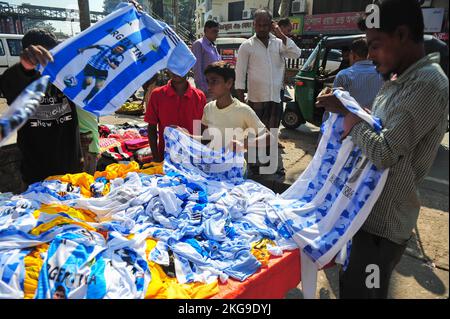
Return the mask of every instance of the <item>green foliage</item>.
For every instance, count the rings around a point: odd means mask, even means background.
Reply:
[[[104,12],[108,13],[108,14],[112,12],[119,3],[123,1],[121,0],[104,0],[103,8]]]
[[[46,21],[42,21],[31,19],[25,19],[23,22],[23,26],[25,31],[35,28],[44,29],[45,29],[55,33],[56,29],[50,22]]]

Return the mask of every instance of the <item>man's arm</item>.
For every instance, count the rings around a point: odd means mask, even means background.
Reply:
[[[369,125],[364,122],[360,122],[354,125],[350,132],[353,142],[360,147],[363,152],[378,168],[382,169],[391,167],[397,163],[401,157],[406,155],[413,151],[417,145],[429,131],[437,126],[443,118],[448,102],[448,98],[442,89],[439,89],[437,85],[431,85],[428,83],[417,83],[406,88],[401,101],[395,106],[397,111],[383,124],[384,128],[380,134],[377,134]],[[346,120],[354,115],[348,114]]]
[[[149,98],[145,115],[144,120],[148,125],[148,138],[153,157],[155,162],[163,162],[163,154],[159,154],[158,147],[158,135],[157,128],[159,120],[158,117],[157,96],[154,90]]]
[[[154,162],[163,162],[162,155],[163,154],[159,154],[158,147],[158,140],[157,125],[149,124],[148,127],[148,137],[149,143],[152,153]]]
[[[25,87],[35,80],[36,80],[39,75],[38,71],[35,69],[38,64],[45,66],[50,62],[53,62],[53,58],[50,52],[42,46],[37,45],[37,46],[32,45],[25,49],[24,49],[20,57],[20,63],[16,64],[9,68],[1,75],[0,82],[0,90],[7,100],[8,104],[12,103]]]
[[[194,76],[195,83],[197,88],[198,88],[204,92],[207,92],[208,87],[203,72],[203,55],[202,44],[198,41],[194,42],[194,43],[192,47],[192,51],[194,55],[196,58],[196,62],[193,68]]]
[[[82,53],[85,51],[89,49],[100,49],[100,46],[98,45],[91,45],[93,46],[89,46],[85,48],[81,48],[77,50],[79,51],[77,52]]]
[[[348,83],[348,79],[345,73],[342,72],[344,71],[342,71],[337,74],[333,84],[334,89],[335,88],[342,88],[347,91],[349,90]]]
[[[247,44],[243,43],[238,50],[238,54],[236,67],[235,72],[236,70],[236,80],[235,85],[237,96],[240,101],[244,103],[245,101],[244,95],[246,84],[246,78],[248,69],[249,59],[250,55],[248,51]]]
[[[301,49],[299,48],[298,47],[292,39],[288,38],[287,39],[287,44],[282,46],[281,51],[281,53],[284,58],[297,59],[301,57]]]
[[[122,63],[124,59],[123,55],[122,55],[115,57],[111,60],[107,58],[105,58],[108,64],[113,70],[118,68],[121,63]]]

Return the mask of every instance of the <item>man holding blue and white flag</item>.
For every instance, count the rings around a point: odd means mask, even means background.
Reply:
[[[17,143],[22,155],[21,165],[20,169],[24,186],[41,181],[49,176],[81,172],[81,161],[80,136],[76,106],[67,99],[62,92],[53,85],[49,85],[45,95],[41,100],[40,104],[35,113],[31,115],[23,127],[18,130]],[[45,65],[53,59],[49,51],[59,43],[53,33],[40,29],[32,29],[25,34],[22,40],[23,52],[19,63],[6,70],[0,77],[0,89],[10,106],[14,101],[29,84],[42,77],[35,69],[37,64]]]
[[[43,75],[49,75],[52,83],[57,87],[79,107],[98,116],[111,114],[121,107],[125,101],[157,72],[167,68],[177,75],[184,76],[197,61],[187,46],[165,22],[155,20],[144,12],[138,10],[135,3],[120,3],[115,11],[99,22],[58,46],[51,51],[54,57],[54,62],[40,68]],[[89,93],[84,92],[92,83],[95,78],[94,86]],[[80,71],[80,66],[87,66]]]
[[[435,53],[426,56],[424,46],[424,24],[423,15],[419,2],[415,0],[383,0],[375,2],[379,9],[380,25],[372,27],[369,18],[360,21],[360,30],[365,31],[369,47],[369,58],[387,81],[384,85],[373,103],[372,113],[381,120],[383,128],[380,133],[347,110],[339,100],[339,92],[318,97],[318,106],[323,107],[328,111],[345,115],[344,125],[345,131],[344,135],[349,135],[365,156],[379,169],[390,169],[384,189],[360,231],[354,236],[348,268],[342,275],[340,282],[340,298],[387,298],[391,274],[401,258],[417,221],[420,209],[420,204],[417,192],[418,186],[430,170],[447,127],[448,101],[448,79],[439,65],[439,55]]]

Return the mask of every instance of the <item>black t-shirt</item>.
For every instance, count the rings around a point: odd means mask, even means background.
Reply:
[[[37,111],[17,133],[17,143],[22,155],[21,171],[23,180],[29,184],[43,180],[50,176],[81,172],[81,161],[80,138],[77,114],[75,105],[69,101],[57,88],[49,84],[45,97],[41,100],[41,104]],[[0,80],[0,89],[7,100],[8,104],[12,103],[25,87],[41,76],[36,71],[26,72],[21,65],[17,64],[5,71]]]

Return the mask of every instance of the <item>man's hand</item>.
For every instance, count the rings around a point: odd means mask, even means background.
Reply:
[[[170,125],[169,127],[177,130],[187,135],[191,136],[191,135],[188,130],[179,126],[175,125]]]
[[[245,103],[245,94],[244,90],[239,89],[235,91],[237,92],[236,93],[238,100],[242,102],[243,103]]]
[[[39,64],[45,67],[49,61],[52,62],[54,61],[52,56],[50,52],[42,46],[38,45],[30,45],[28,48],[24,49],[20,57],[20,62],[24,69],[30,71],[35,69],[38,64]]]
[[[227,148],[235,153],[240,153],[245,152],[245,147],[243,143],[237,140],[232,140],[229,144]]]
[[[316,107],[321,108],[325,108],[325,111],[332,113],[336,113],[345,115],[350,112],[342,105],[342,104],[339,99],[332,94],[332,90],[330,88],[326,88],[319,94],[317,98]]]
[[[143,11],[143,8],[137,1],[133,0],[128,0],[129,3],[133,4],[138,11]]]
[[[276,37],[282,39],[282,40],[286,37],[279,26],[276,22],[272,22],[272,31]]]
[[[362,121],[362,119],[356,115],[350,112],[350,113],[347,114],[344,119],[344,125],[343,123],[344,128],[344,132],[342,135],[342,139],[344,139],[349,135],[352,130],[354,126]]]

